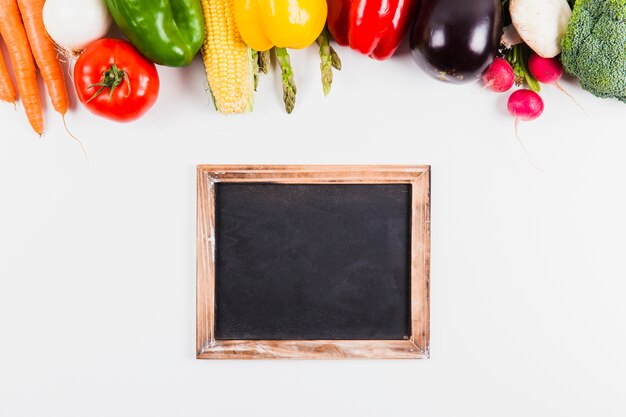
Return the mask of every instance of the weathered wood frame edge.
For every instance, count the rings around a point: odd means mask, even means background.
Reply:
[[[314,165],[281,166],[213,165],[197,165],[197,218],[196,353],[198,359],[407,359],[429,358],[430,351],[430,166],[346,166]],[[409,183],[412,189],[411,228],[411,317],[412,335],[408,340],[216,340],[214,335],[215,241],[215,185],[220,182],[258,182],[311,184],[344,183],[348,184]]]

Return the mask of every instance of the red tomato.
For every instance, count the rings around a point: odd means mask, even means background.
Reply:
[[[94,42],[87,47],[75,64],[74,75],[74,82],[79,100],[92,112],[116,121],[125,122],[135,120],[144,114],[157,100],[159,89],[159,79],[155,65],[144,57],[129,43],[120,39],[105,38]]]

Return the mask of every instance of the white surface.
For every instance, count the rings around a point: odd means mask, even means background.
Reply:
[[[278,78],[262,79],[254,114],[229,118],[215,113],[209,100],[199,61],[186,70],[161,68],[162,90],[157,106],[139,122],[122,126],[91,115],[79,106],[68,116],[68,126],[85,144],[92,163],[88,165],[52,110],[46,112],[46,135],[41,141],[31,132],[21,108],[0,107],[0,417],[43,416],[268,416],[546,416],[624,416],[626,380],[626,269],[624,259],[626,229],[624,104],[596,99],[571,83],[565,83],[585,108],[588,118],[556,88],[544,88],[546,110],[541,120],[520,124],[520,133],[542,174],[533,168],[514,137],[513,120],[505,113],[506,96],[483,91],[479,85],[451,86],[430,79],[414,66],[407,52],[383,64],[341,49],[344,65],[328,98],[322,96],[316,49],[293,54],[299,92],[296,110],[290,117],[282,111]],[[195,360],[195,165],[199,163],[371,164],[432,164],[432,359],[417,361],[203,361]]]

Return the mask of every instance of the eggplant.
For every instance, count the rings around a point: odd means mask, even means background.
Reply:
[[[479,78],[497,54],[502,28],[501,0],[421,0],[410,34],[410,47],[413,58],[418,65],[428,73],[439,80],[461,83],[473,81]]]

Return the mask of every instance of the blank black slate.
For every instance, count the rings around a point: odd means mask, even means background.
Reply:
[[[320,184],[218,183],[215,192],[216,238],[215,313],[215,339],[272,340],[405,339],[410,336],[410,236],[411,190],[409,184]]]

